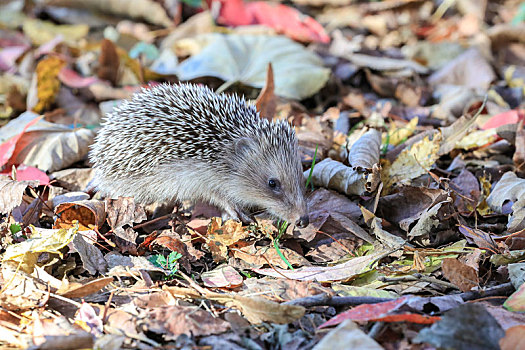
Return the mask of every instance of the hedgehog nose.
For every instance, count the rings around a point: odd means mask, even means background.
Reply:
[[[309,217],[308,215],[304,215],[300,217],[299,220],[296,221],[295,225],[300,228],[304,228],[308,226],[309,224]]]

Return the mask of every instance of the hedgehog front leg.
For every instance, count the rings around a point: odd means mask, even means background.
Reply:
[[[229,219],[238,220],[239,220],[244,224],[248,224],[256,221],[255,220],[254,218],[253,218],[244,211],[242,209],[233,207],[228,205],[223,207],[223,211],[222,218],[223,222]]]

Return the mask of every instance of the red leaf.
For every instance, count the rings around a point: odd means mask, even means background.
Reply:
[[[370,321],[396,322],[400,322],[402,321],[420,324],[432,324],[442,319],[441,317],[435,316],[430,316],[411,313],[404,313],[402,314],[395,314],[369,320]]]
[[[223,24],[231,26],[247,25],[252,24],[260,24],[268,26],[274,29],[278,32],[286,35],[295,40],[306,42],[319,42],[328,43],[331,39],[326,33],[322,25],[310,17],[305,15],[292,7],[280,4],[273,4],[262,1],[250,2],[245,4],[242,0],[215,0],[221,3],[220,15],[218,21]]]
[[[271,4],[266,2],[258,1],[259,2],[248,3],[246,6],[250,13],[254,16],[256,23],[266,25],[286,35],[295,40],[306,42],[314,41],[327,43],[331,40],[321,25],[312,18],[303,14],[294,8],[280,4]]]
[[[30,181],[35,180],[39,181],[39,185],[48,185],[50,180],[47,174],[43,171],[35,167],[24,165],[22,164],[17,167],[16,172],[16,181]],[[5,169],[1,174],[11,176],[11,169]]]
[[[26,124],[21,133],[18,134],[12,137],[5,142],[0,145],[0,167],[6,164],[12,156],[16,146],[16,144],[29,127],[33,125],[43,118],[43,115],[35,118]]]
[[[58,76],[61,82],[70,87],[75,88],[84,88],[98,81],[98,80],[95,76],[89,77],[83,77],[73,70],[68,68],[64,67],[59,72]]]
[[[523,119],[525,119],[525,110],[520,110],[514,109],[516,110],[510,110],[496,115],[490,118],[482,127],[483,130],[500,127],[500,126],[510,124],[514,124]]]
[[[220,14],[217,22],[224,24],[232,26],[237,26],[253,24],[253,14],[249,13],[243,1],[241,0],[219,0],[221,4]]]
[[[430,324],[440,320],[440,317],[434,317],[410,313],[394,314],[389,314],[397,310],[403,305],[404,305],[407,299],[405,296],[400,298],[386,302],[374,304],[363,304],[351,309],[336,316],[319,326],[319,328],[322,328],[336,325],[348,319],[356,321],[375,321],[394,322],[405,321],[415,323]]]

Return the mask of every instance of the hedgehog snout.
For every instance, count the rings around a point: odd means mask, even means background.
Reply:
[[[309,218],[308,214],[306,214],[302,216],[296,221],[295,225],[300,228],[306,228],[309,224]]]

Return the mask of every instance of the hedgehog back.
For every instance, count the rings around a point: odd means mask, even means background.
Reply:
[[[90,156],[95,168],[101,170],[105,177],[142,176],[154,174],[159,165],[170,163],[189,158],[207,163],[219,162],[225,150],[230,148],[233,140],[254,134],[260,129],[262,120],[258,117],[255,107],[234,95],[215,94],[209,88],[186,84],[182,85],[170,85],[164,84],[153,88],[143,90],[109,113],[92,149]]]

